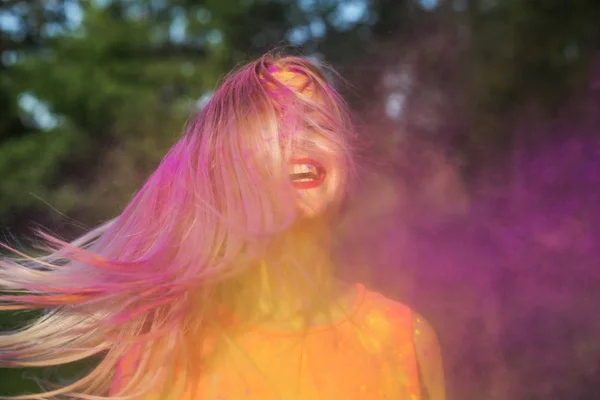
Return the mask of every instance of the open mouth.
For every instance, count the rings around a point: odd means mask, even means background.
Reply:
[[[299,189],[306,189],[318,187],[322,184],[326,176],[326,171],[323,165],[313,159],[305,158],[300,159],[295,159],[291,160],[292,170],[289,175],[293,186]]]

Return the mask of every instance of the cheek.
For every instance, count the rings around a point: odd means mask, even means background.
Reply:
[[[324,181],[322,185],[316,188],[305,190],[298,190],[298,206],[303,212],[305,216],[313,216],[330,209],[340,203],[343,197],[343,177],[338,168],[332,168],[328,173],[326,180]]]
[[[334,166],[329,172],[326,181],[326,186],[329,192],[338,192],[343,188],[344,184],[343,176],[342,176],[340,168],[338,166]]]

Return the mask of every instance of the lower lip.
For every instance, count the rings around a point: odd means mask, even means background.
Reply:
[[[323,165],[314,160],[307,158],[301,159],[295,159],[291,160],[291,164],[303,164],[310,165],[314,166],[317,170],[319,174],[319,179],[310,181],[298,182],[292,181],[293,186],[298,189],[308,189],[315,188],[321,185],[324,181],[326,177],[326,171]]]

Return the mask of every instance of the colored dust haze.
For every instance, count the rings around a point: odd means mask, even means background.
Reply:
[[[596,314],[600,301],[600,211],[600,141],[597,135],[600,120],[596,117],[585,120],[566,114],[555,121],[535,128],[541,132],[536,143],[519,147],[509,161],[497,163],[466,184],[458,166],[437,145],[413,144],[410,136],[398,145],[399,150],[390,158],[371,156],[374,173],[363,171],[358,187],[351,198],[347,216],[340,224],[338,252],[343,275],[352,280],[363,280],[379,291],[414,308],[427,318],[439,334],[443,352],[450,398],[465,399],[590,399],[600,397],[600,319]]]

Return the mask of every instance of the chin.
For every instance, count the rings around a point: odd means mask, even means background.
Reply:
[[[327,214],[329,214],[326,208],[318,208],[310,207],[306,205],[300,205],[298,212],[298,220],[308,220],[321,219],[325,218]]]
[[[326,222],[330,221],[339,214],[341,202],[336,201],[322,202],[314,202],[310,203],[305,201],[299,201],[297,206],[298,212],[298,216],[297,220],[300,222],[303,221],[307,222],[312,221],[319,221]]]
[[[297,198],[296,199],[296,206],[298,213],[297,222],[319,221],[328,222],[338,215],[340,211],[344,196],[341,190],[342,186],[339,175],[333,168],[325,180],[319,185],[308,188],[296,187]]]

